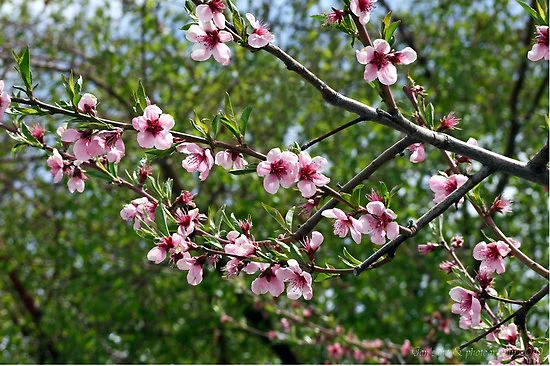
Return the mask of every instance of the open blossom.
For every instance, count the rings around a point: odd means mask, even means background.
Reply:
[[[399,225],[393,221],[397,216],[391,209],[385,207],[383,203],[379,201],[376,201],[367,203],[367,214],[363,215],[360,219],[363,223],[364,232],[370,234],[371,240],[374,244],[384,244],[386,241],[386,237],[391,240],[395,239],[399,234]]]
[[[264,294],[268,292],[274,297],[278,297],[284,290],[284,284],[280,276],[280,272],[281,270],[279,265],[275,265],[272,267],[266,268],[260,275],[260,276],[253,281],[251,287],[252,291],[256,294]]]
[[[281,152],[280,148],[274,148],[269,151],[267,155],[267,160],[259,163],[257,167],[257,173],[260,177],[264,177],[263,185],[266,191],[271,194],[275,194],[281,184],[284,188],[288,188],[296,182],[298,171],[298,157],[293,153],[289,151]]]
[[[77,106],[80,111],[84,113],[96,116],[97,112],[96,108],[97,106],[97,99],[94,95],[89,93],[84,93],[86,94],[83,94]]]
[[[235,239],[232,243],[225,245],[224,250],[226,253],[237,256],[244,257],[252,256],[255,253],[256,247],[245,235],[241,235]],[[233,231],[229,233],[234,233]]]
[[[337,342],[338,343],[330,344],[327,347],[328,354],[330,358],[338,360],[342,358],[344,354],[344,349],[341,344]]]
[[[308,198],[314,195],[316,191],[316,187],[320,187],[324,186],[330,182],[330,178],[327,177],[320,173],[325,169],[328,163],[326,159],[322,157],[314,157],[313,160],[307,152],[302,151],[299,156],[298,165],[299,163],[298,180],[297,185],[303,197]]]
[[[121,159],[125,154],[125,147],[124,143],[122,139],[122,129],[114,129],[116,130],[102,132],[100,135],[103,138],[104,142],[105,151],[107,156],[107,161],[115,163],[119,163]]]
[[[447,130],[447,129],[451,130],[455,129],[455,126],[459,124],[461,119],[457,117],[455,117],[453,112],[452,112],[450,113],[449,113],[444,117],[440,120],[440,125],[438,129],[440,131]]]
[[[512,205],[513,201],[502,197],[500,194],[498,197],[496,197],[490,209],[490,212],[497,212],[504,215],[506,213],[512,212]]]
[[[196,11],[197,18],[203,23],[213,21],[217,28],[221,29],[225,28],[225,17],[223,11],[226,6],[224,5],[222,0],[211,0],[207,2],[209,3],[198,5]]]
[[[370,20],[370,13],[374,7],[374,3],[378,0],[351,0],[350,5],[350,11],[359,18],[360,23],[364,25]]]
[[[78,131],[74,129],[65,129],[61,135],[61,141],[68,143],[73,143],[74,141],[73,151],[77,160],[82,161],[87,161],[91,158],[101,155],[105,153],[105,140],[98,134],[91,130]]]
[[[155,218],[156,203],[150,201],[145,197],[143,197],[138,199],[132,200],[131,203],[124,206],[119,215],[126,221],[134,220],[134,230],[139,229],[142,221],[148,224],[153,223]]]
[[[499,274],[503,273],[505,271],[505,267],[503,262],[503,258],[510,253],[511,249],[509,248],[507,244],[502,241],[496,241],[488,244],[484,242],[478,243],[474,248],[473,253],[473,257],[477,260],[482,261],[480,267],[480,271],[483,272],[491,273],[495,271]]]
[[[11,103],[11,98],[8,93],[7,93],[3,91],[4,85],[4,81],[0,79],[0,121],[3,117],[3,115]]]
[[[186,33],[186,38],[190,41],[195,43],[191,54],[191,58],[196,61],[204,61],[213,56],[216,61],[225,66],[229,64],[231,55],[231,51],[225,43],[233,40],[232,36],[229,32],[222,30],[217,30],[211,22],[199,22],[198,26],[195,24],[190,27]]]
[[[528,53],[528,59],[532,61],[537,61],[543,58],[546,60],[550,60],[549,37],[549,26],[536,26],[536,42]]]
[[[316,251],[318,250],[324,239],[323,235],[319,232],[314,230],[311,234],[311,238],[310,240],[307,236],[304,240],[302,244],[304,250],[307,254],[310,260],[313,261]]]
[[[449,195],[465,183],[469,179],[465,176],[460,174],[454,174],[449,177],[445,177],[440,175],[437,175],[430,178],[429,183],[430,188],[435,194],[434,202],[438,203],[442,201]],[[459,202],[460,203],[464,202],[464,198],[461,198]]]
[[[199,209],[197,208],[185,212],[178,208],[174,216],[178,225],[178,233],[183,236],[186,237],[190,235],[194,232],[196,227],[200,225],[200,220],[206,219],[206,216],[203,214],[199,214]]]
[[[307,300],[312,299],[313,291],[311,286],[312,280],[311,274],[303,272],[296,260],[291,259],[287,261],[288,267],[279,269],[278,277],[285,282],[288,282],[287,287],[287,297],[293,300],[297,300],[301,295]]]
[[[173,142],[173,137],[169,130],[175,125],[175,121],[171,115],[162,113],[162,111],[157,105],[149,105],[144,110],[143,116],[133,118],[132,123],[133,127],[138,131],[137,139],[139,144],[142,148],[150,148],[155,147],[156,149],[163,150],[170,148]]]
[[[80,167],[76,166],[73,169],[72,176],[68,181],[68,188],[70,193],[74,193],[75,190],[81,193],[84,190],[85,186],[85,182],[84,182],[87,178],[87,177],[84,173],[84,172]]]
[[[368,46],[360,50],[356,51],[356,57],[359,63],[366,65],[364,74],[364,78],[368,83],[378,78],[381,83],[385,85],[393,85],[397,80],[397,70],[395,66],[401,64],[406,65],[415,61],[417,57],[416,53],[412,48],[408,47],[398,52],[392,51],[390,46],[384,39],[377,39],[373,42],[373,46]]]
[[[209,149],[204,149],[200,147],[194,143],[183,143],[176,147],[178,152],[188,154],[187,158],[182,161],[182,167],[191,173],[196,171],[200,172],[199,177],[202,182],[208,177],[210,170],[214,164],[214,160],[211,153]]]
[[[243,154],[229,150],[219,151],[215,156],[215,164],[221,166],[225,169],[228,170],[232,168],[237,170],[245,168],[248,163],[243,159]]]
[[[518,338],[518,336],[517,327],[515,323],[509,324],[511,325],[501,327],[501,328],[498,334],[498,338],[502,339],[513,345],[515,345]]]
[[[188,284],[195,286],[201,283],[203,278],[203,265],[206,261],[206,256],[195,257],[191,257],[188,252],[183,253],[183,257],[176,262],[176,266],[181,270],[188,270],[187,278]]]
[[[324,217],[336,219],[334,226],[334,234],[342,238],[347,236],[348,232],[351,232],[352,239],[358,244],[362,243],[361,242],[361,234],[364,229],[364,224],[360,221],[351,216],[346,214],[341,210],[337,208],[325,210],[321,213]]]
[[[468,326],[475,327],[481,323],[480,314],[482,309],[480,301],[476,297],[474,292],[465,289],[461,287],[455,287],[449,291],[451,299],[457,303],[452,305],[452,313],[461,315],[459,326],[463,329],[470,327]]]
[[[165,260],[167,254],[177,250],[179,253],[188,251],[188,247],[183,236],[175,233],[170,236],[160,238],[160,239],[157,243],[157,245],[150,250],[147,255],[148,260],[156,263],[154,264],[158,264]]]
[[[425,160],[425,155],[424,144],[422,143],[416,143],[409,146],[408,149],[411,153],[410,160],[413,163],[417,163],[421,162]]]
[[[65,169],[65,165],[64,161],[62,157],[59,153],[57,149],[53,149],[53,154],[47,160],[47,164],[50,168],[54,183],[58,183],[63,177]]]
[[[275,36],[270,32],[268,27],[263,23],[258,20],[250,13],[246,13],[246,17],[252,26],[254,30],[250,34],[248,38],[248,43],[251,47],[256,48],[262,48],[271,43],[275,40]]]
[[[341,24],[341,23],[344,19],[346,15],[346,11],[337,9],[331,6],[332,12],[326,13],[324,14],[325,18],[325,22],[324,25],[331,24]]]

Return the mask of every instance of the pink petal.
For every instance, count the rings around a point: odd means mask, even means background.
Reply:
[[[357,61],[361,64],[368,64],[373,58],[374,53],[374,49],[372,46],[368,46],[364,48],[356,51],[356,57]]]
[[[393,222],[389,223],[386,229],[387,231],[387,237],[391,240],[395,239],[399,234],[399,226],[396,222]]]
[[[376,52],[386,54],[390,52],[391,48],[389,44],[385,40],[381,39],[376,39],[373,43],[374,49]]]
[[[397,71],[394,65],[392,64],[387,64],[387,65],[383,67],[378,70],[378,78],[382,84],[386,85],[390,85],[394,84],[397,80]]]
[[[198,61],[204,61],[208,59],[209,59],[212,54],[212,49],[208,48],[204,45],[201,43],[195,43],[192,50],[191,57],[193,60]]]
[[[140,131],[137,135],[137,140],[140,147],[145,148],[152,148],[155,144],[155,137],[149,132],[144,131]]]
[[[209,6],[205,4],[201,4],[196,7],[196,15],[199,20],[200,21],[204,23],[208,22],[212,20],[213,14]]]
[[[383,215],[385,211],[385,207],[383,203],[379,201],[375,201],[373,202],[369,202],[366,207],[368,212],[379,217]]]
[[[278,191],[279,187],[279,182],[278,178],[274,175],[272,174],[269,174],[264,178],[263,185],[267,193],[274,194]]]
[[[213,48],[212,53],[213,55],[215,60],[221,64],[221,65],[226,66],[230,63],[231,53],[231,52],[230,48],[226,45],[222,43],[219,43]]]
[[[312,196],[316,193],[316,186],[314,183],[310,181],[305,181],[303,180],[298,182],[297,186],[300,191],[301,192],[303,197],[308,198]]]
[[[63,131],[61,135],[61,140],[64,142],[74,142],[80,139],[81,133],[74,129],[67,129]]]
[[[378,76],[378,67],[374,64],[370,64],[370,63],[366,65],[364,75],[364,80],[368,82],[371,82],[375,80]]]
[[[185,35],[188,40],[195,43],[199,42],[206,34],[206,32],[200,27],[198,25],[194,24],[186,31]]]
[[[173,142],[173,137],[171,133],[165,130],[166,131],[163,131],[155,137],[154,138],[154,144],[156,149],[161,150],[165,150],[170,148]]]

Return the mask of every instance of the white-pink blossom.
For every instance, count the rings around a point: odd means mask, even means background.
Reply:
[[[314,230],[311,234],[311,240],[307,237],[305,237],[303,243],[302,242],[303,248],[303,249],[306,253],[308,255],[309,259],[313,261],[316,251],[318,250],[324,239],[323,235],[319,232]]]
[[[255,253],[256,247],[245,235],[241,235],[235,239],[234,242],[225,245],[224,251],[229,254],[241,257],[246,257],[251,256]]]
[[[0,121],[2,120],[4,113],[10,105],[11,103],[11,98],[7,92],[3,91],[4,87],[4,81],[0,79]]]
[[[430,188],[435,194],[434,202],[438,203],[442,201],[449,195],[465,183],[468,179],[467,177],[461,174],[455,174],[448,177],[437,175],[430,178],[429,183]],[[460,203],[464,202],[464,198],[461,198],[459,202]]]
[[[147,197],[143,197],[138,199],[132,200],[130,204],[126,204],[120,212],[120,216],[126,221],[134,220],[134,229],[136,230],[140,228],[142,221],[148,225],[154,222],[155,216],[155,212],[157,205],[156,203],[149,201]]]
[[[370,13],[374,7],[374,3],[378,0],[351,0],[349,6],[352,13],[358,17],[360,24],[364,25],[369,22],[370,18]]]
[[[346,214],[341,210],[337,208],[332,208],[334,209],[325,210],[321,213],[324,217],[336,219],[334,226],[334,234],[342,238],[346,236],[350,232],[353,240],[358,244],[362,243],[361,242],[361,233],[364,233],[364,224],[360,221],[351,216]]]
[[[196,227],[200,225],[200,220],[206,219],[206,215],[199,213],[199,209],[197,208],[187,211],[182,211],[179,207],[174,215],[178,228],[178,233],[184,237],[186,237],[190,235],[194,232]]]
[[[83,192],[83,191],[85,187],[85,181],[87,177],[84,173],[84,172],[80,167],[76,166],[73,169],[72,176],[68,181],[67,185],[70,193],[74,193],[74,191]]]
[[[64,172],[65,168],[65,164],[63,158],[59,153],[57,149],[53,149],[53,153],[47,160],[47,164],[50,168],[54,183],[58,183],[63,177]]]
[[[502,339],[511,344],[511,345],[515,345],[518,338],[517,324],[513,323],[509,324],[511,325],[501,327],[501,328],[498,334],[498,338]]]
[[[100,133],[101,138],[103,138],[104,142],[105,152],[107,156],[107,161],[114,163],[119,163],[121,159],[125,154],[125,147],[124,143],[122,139],[122,129],[114,129],[116,130],[106,131]]]
[[[281,184],[284,188],[288,188],[291,186],[297,181],[298,167],[298,158],[294,153],[287,151],[281,152],[280,148],[274,148],[268,152],[266,161],[260,162],[257,167],[257,174],[261,177],[265,177],[264,180],[263,185],[266,191],[271,194],[275,194]]]
[[[140,146],[144,148],[150,148],[155,147],[156,149],[163,150],[170,148],[173,142],[173,137],[169,129],[174,128],[175,122],[172,116],[161,112],[163,111],[156,105],[150,105],[145,108],[142,116],[133,118],[132,123],[133,127],[138,131],[137,140]]]
[[[298,165],[299,165],[297,186],[302,194],[303,197],[308,198],[314,195],[317,187],[322,187],[329,183],[331,179],[320,173],[325,170],[328,164],[327,160],[325,158],[317,156],[312,159],[308,153],[304,151],[301,151],[299,156]]]
[[[383,202],[377,201],[367,203],[367,214],[361,216],[359,220],[363,222],[363,232],[369,234],[373,243],[381,245],[386,242],[386,237],[391,240],[395,239],[399,234],[399,225],[393,221],[397,216],[391,209],[385,207]]]
[[[356,57],[359,63],[366,65],[364,74],[364,78],[368,83],[378,78],[381,83],[385,85],[393,85],[397,80],[397,70],[395,66],[401,64],[406,65],[415,61],[417,57],[416,53],[412,48],[408,47],[398,52],[392,51],[390,46],[384,39],[377,39],[373,42],[373,46],[368,46],[360,50],[356,51]]]
[[[167,253],[171,253],[177,251],[178,253],[182,253],[188,251],[188,247],[183,236],[175,233],[170,236],[160,238],[157,245],[150,250],[147,255],[147,259],[157,264],[161,263],[166,257]]]
[[[452,313],[461,315],[459,326],[464,329],[477,326],[481,323],[480,314],[482,309],[480,301],[477,298],[475,293],[460,287],[454,287],[449,291],[450,296],[456,303],[452,305]]]
[[[480,272],[492,273],[496,271],[498,275],[505,271],[505,267],[502,259],[509,254],[511,250],[505,242],[501,241],[493,242],[488,244],[483,241],[479,243],[474,247],[473,254],[474,259],[481,261],[480,268]]]
[[[546,60],[550,60],[549,35],[549,26],[536,26],[536,42],[528,53],[528,59],[532,61],[537,61],[543,58]]]
[[[221,29],[225,28],[225,17],[223,11],[226,6],[224,5],[222,0],[211,0],[204,4],[198,5],[196,9],[196,15],[200,22],[205,23],[213,21],[217,28]]]
[[[233,40],[232,35],[228,32],[223,30],[219,30],[215,28],[212,22],[199,22],[199,25],[194,24],[186,31],[186,38],[190,41],[195,43],[191,54],[191,58],[196,61],[204,61],[213,56],[216,61],[225,66],[229,64],[231,55],[231,51],[225,43]]]
[[[289,299],[296,300],[302,296],[307,300],[311,299],[313,294],[312,285],[312,278],[310,274],[302,270],[296,260],[292,259],[287,261],[288,267],[282,268],[279,269],[278,278],[287,283],[287,295]]]
[[[243,154],[229,150],[225,150],[223,151],[219,151],[215,156],[215,164],[223,167],[224,169],[228,170],[232,168],[237,170],[244,169],[248,163],[243,159]]]
[[[184,257],[177,261],[176,266],[181,270],[188,270],[187,278],[188,284],[195,286],[201,283],[203,278],[203,265],[206,260],[206,256],[195,257],[191,257],[188,252],[184,252]]]
[[[177,151],[183,153],[188,154],[187,158],[182,161],[182,167],[189,172],[200,172],[199,177],[202,182],[208,177],[210,170],[214,164],[214,160],[211,153],[210,149],[204,149],[200,147],[194,143],[183,143],[177,146]]]
[[[280,277],[280,271],[282,270],[279,265],[275,265],[267,268],[252,282],[251,287],[252,291],[256,294],[264,294],[268,292],[274,297],[278,297],[284,290],[284,284]]]
[[[248,38],[248,43],[251,47],[256,48],[263,48],[268,44],[274,42],[275,37],[269,30],[268,26],[258,20],[250,13],[246,13],[246,17],[252,26],[253,29]]]
[[[410,158],[410,162],[415,163],[419,163],[425,160],[425,153],[424,144],[422,143],[416,143],[409,146],[408,149],[411,153]]]
[[[94,95],[89,93],[84,93],[86,94],[83,94],[77,106],[78,108],[81,112],[95,116],[97,113],[96,106],[97,108],[97,99]]]
[[[96,157],[105,153],[105,140],[97,133],[91,130],[78,131],[74,129],[65,129],[61,135],[61,141],[68,143],[74,143],[73,150],[75,156],[78,161],[87,161],[91,158]]]

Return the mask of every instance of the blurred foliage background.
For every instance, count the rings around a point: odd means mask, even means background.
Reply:
[[[433,348],[432,363],[477,363],[496,358],[485,341],[475,344],[476,353],[459,355],[452,349],[477,333],[458,329],[458,316],[451,314],[450,277],[437,267],[446,254],[419,255],[415,245],[436,240],[428,228],[401,247],[392,263],[354,278],[350,276],[314,284],[313,300],[290,302],[283,293],[278,299],[250,294],[251,275],[226,281],[214,270],[206,271],[204,282],[195,288],[187,284],[184,273],[170,266],[149,264],[145,254],[154,245],[139,238],[119,214],[123,205],[136,197],[132,192],[89,179],[84,193],[70,195],[64,182],[53,186],[43,152],[26,150],[12,157],[13,142],[2,132],[0,142],[0,362],[9,363],[321,363],[330,360],[326,345],[338,342],[347,346],[348,354],[338,362],[356,362],[350,355],[354,348],[343,339],[353,333],[358,341],[381,339],[387,349],[397,349],[408,338],[414,349]],[[221,107],[227,90],[237,111],[253,105],[246,141],[261,151],[307,141],[354,118],[351,114],[326,105],[316,92],[266,52],[251,53],[232,44],[232,63],[224,68],[212,60],[200,63],[190,60],[191,45],[179,28],[190,22],[181,1],[12,1],[0,3],[0,73],[8,91],[17,83],[11,52],[30,45],[38,97],[51,102],[64,98],[60,74],[74,73],[84,77],[84,90],[99,97],[99,116],[130,122],[133,116],[131,95],[141,79],[153,103],[175,117],[178,131],[192,132],[189,118],[195,113],[211,118]],[[411,110],[397,85],[404,85],[407,72],[425,87],[439,117],[453,111],[463,120],[455,136],[462,139],[476,138],[480,145],[526,162],[544,143],[548,93],[548,63],[531,63],[526,58],[534,33],[534,24],[516,3],[508,0],[472,1],[423,0],[400,2],[379,0],[367,29],[376,35],[381,17],[390,10],[402,23],[396,34],[396,49],[411,45],[421,57],[412,66],[399,68],[401,79],[393,90],[404,113]],[[241,12],[250,12],[269,23],[279,45],[334,88],[375,107],[381,105],[376,93],[362,79],[363,67],[357,63],[349,39],[310,17],[343,5],[335,1],[264,1],[236,1]],[[192,191],[202,212],[225,205],[239,218],[252,217],[256,239],[270,236],[278,227],[257,202],[265,202],[282,210],[304,203],[296,191],[287,190],[270,197],[255,176],[232,176],[217,168],[204,184],[180,167],[182,156],[175,156],[154,163],[155,174],[175,179],[177,187]],[[506,233],[521,242],[524,252],[548,268],[548,190],[525,181],[496,175],[490,178],[481,190],[489,203],[500,192],[514,200],[514,212],[496,219]],[[366,183],[370,191],[383,181],[390,187],[401,187],[391,203],[401,225],[420,216],[433,205],[427,179],[447,167],[437,150],[427,147],[427,162],[411,165],[407,153],[390,162]],[[313,147],[309,153],[328,158],[332,185],[342,184],[400,137],[398,133],[381,126],[364,122]],[[443,215],[446,238],[463,234],[466,243],[459,254],[472,273],[478,263],[471,256],[473,246],[484,239],[480,220],[464,205]],[[516,260],[507,259],[507,272],[497,278],[496,289],[515,299],[528,299],[544,282]],[[326,219],[317,228],[326,236],[316,263],[345,267],[338,258],[344,245],[356,258],[366,259],[375,248],[366,238],[360,246],[332,235],[332,224]],[[529,313],[528,326],[535,337],[548,336],[547,298]],[[135,169],[143,154],[130,133],[125,142],[128,154],[121,163],[121,171]],[[64,120],[57,118],[28,118],[26,124],[40,123],[53,135]],[[436,311],[451,322],[448,334],[433,321]],[[393,356],[388,361],[421,363],[420,356]],[[285,331],[280,319],[294,317],[289,330]],[[339,331],[339,335],[323,336],[320,327]],[[305,327],[298,318],[318,325]],[[232,142],[231,135],[223,133],[221,139]],[[384,362],[382,355],[368,362]],[[224,314],[233,320],[220,321]]]

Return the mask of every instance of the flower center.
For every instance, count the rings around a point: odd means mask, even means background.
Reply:
[[[153,136],[157,136],[160,132],[164,130],[158,118],[157,118],[153,120],[147,120],[147,126],[146,131],[151,133]]]
[[[216,12],[221,12],[225,9],[225,5],[223,4],[222,0],[213,0],[209,2],[208,6],[213,13]]]
[[[217,45],[217,44],[222,43],[220,38],[219,33],[216,29],[211,31],[206,31],[206,35],[202,37],[201,41],[207,48],[212,49]]]
[[[370,63],[376,65],[379,70],[385,66],[390,62],[386,54],[375,51],[374,52],[373,57]]]
[[[538,33],[536,37],[537,39],[537,43],[547,46],[549,45],[549,31],[547,26],[546,28],[542,28]]]
[[[286,163],[282,160],[278,160],[278,161],[271,163],[271,167],[270,174],[274,174],[278,178],[280,178],[285,175],[287,171],[287,167]]]
[[[314,177],[317,172],[316,169],[311,165],[313,164],[309,164],[305,166],[300,168],[299,175],[299,180],[307,180],[312,181]]]
[[[359,0],[358,2],[358,6],[361,12],[367,12],[371,11],[374,7],[372,0]]]

